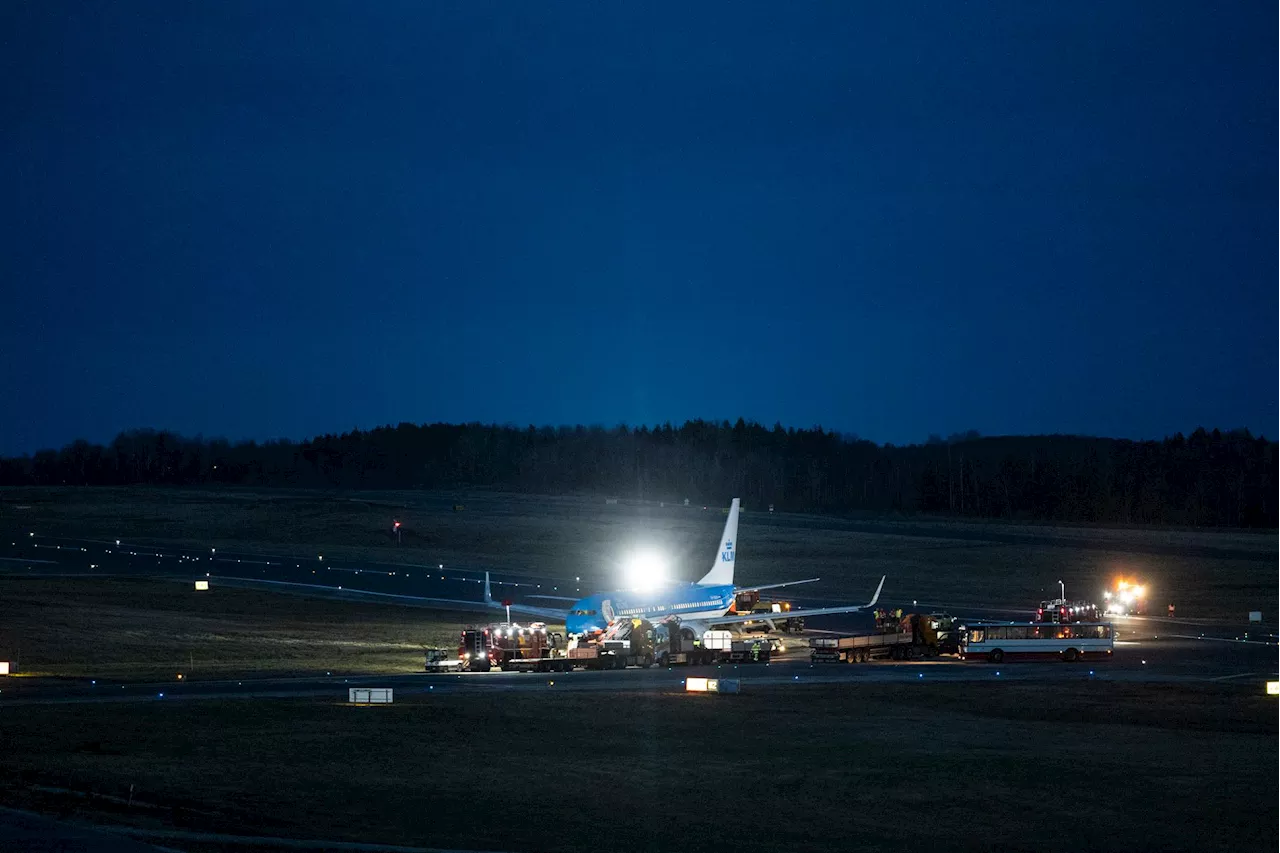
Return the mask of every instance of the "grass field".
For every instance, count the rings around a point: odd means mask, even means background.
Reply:
[[[459,627],[475,619],[475,614],[457,614],[378,603],[334,601],[223,587],[197,593],[188,584],[140,579],[48,579],[0,576],[0,659],[17,661],[23,674],[138,679],[169,678],[183,672],[185,679],[223,678],[238,674],[352,672],[421,672],[425,646],[456,647]]]
[[[604,849],[722,851],[730,841],[760,851],[1028,850],[1227,851],[1273,849],[1277,819],[1275,700],[1233,688],[1086,683],[1066,693],[1035,684],[976,685],[861,685],[767,689],[735,696],[555,693],[433,696],[399,694],[394,707],[358,708],[311,700],[8,708],[3,716],[0,788],[7,803],[142,826],[482,849],[568,851]],[[133,784],[135,804],[69,798],[54,788],[124,797]]]
[[[586,499],[480,495],[454,496],[415,492],[368,492],[343,495],[281,490],[114,489],[0,489],[0,530],[37,530],[46,535],[192,545],[312,559],[321,551],[345,559],[509,568],[563,581],[580,575],[583,591],[612,588],[619,582],[619,561],[636,546],[656,547],[671,555],[680,578],[696,579],[707,567],[724,518],[716,509],[615,505]],[[1094,598],[1118,572],[1143,576],[1154,590],[1154,607],[1175,603],[1180,617],[1243,621],[1248,610],[1277,613],[1280,603],[1275,567],[1279,552],[1275,532],[1152,530],[971,523],[922,519],[847,520],[765,513],[749,507],[743,517],[738,550],[739,582],[763,582],[818,575],[824,579],[804,593],[844,601],[871,589],[886,574],[885,600],[902,603],[912,600],[955,606],[1030,606],[1043,596],[1056,596],[1058,579],[1064,579],[1069,595]],[[397,547],[388,533],[393,516],[405,524],[404,544]],[[452,512],[454,500],[464,501],[465,512]]]

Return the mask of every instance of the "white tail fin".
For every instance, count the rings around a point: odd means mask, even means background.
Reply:
[[[486,571],[484,577],[484,601],[487,603],[494,603],[491,594],[490,579],[489,572]]]
[[[740,500],[736,497],[732,501],[727,520],[713,566],[709,572],[696,583],[700,585],[725,585],[733,583],[735,562]]]

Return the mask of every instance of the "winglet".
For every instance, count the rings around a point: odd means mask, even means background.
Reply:
[[[872,598],[865,607],[869,608],[873,607],[877,602],[887,576],[883,576]]]
[[[490,584],[490,576],[487,570],[484,575],[484,601],[489,604],[493,603]]]

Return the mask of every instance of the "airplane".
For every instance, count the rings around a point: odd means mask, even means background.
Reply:
[[[711,570],[696,582],[668,584],[651,590],[628,589],[599,593],[578,599],[545,595],[528,596],[570,602],[568,610],[493,599],[489,572],[484,573],[483,601],[434,598],[337,588],[294,582],[228,577],[218,579],[244,585],[304,588],[315,594],[351,597],[371,597],[419,606],[465,610],[502,611],[523,615],[550,622],[564,622],[568,636],[595,635],[625,620],[641,618],[654,623],[678,623],[682,630],[700,634],[711,628],[770,621],[767,615],[733,613],[738,594],[816,582],[818,578],[750,586],[734,586],[734,577],[740,500],[734,497]],[[791,608],[784,618],[797,618],[851,613],[874,608],[887,578],[883,575],[872,598],[865,604],[815,608]]]
[[[573,601],[567,612],[522,604],[510,604],[513,611],[556,621],[564,620],[567,635],[590,635],[604,631],[619,621],[640,618],[654,623],[675,622],[699,635],[710,628],[762,621],[761,614],[738,614],[731,612],[739,593],[779,588],[813,582],[819,578],[742,587],[733,585],[740,500],[734,497],[712,567],[698,582],[670,584],[651,590],[632,589],[598,593]],[[786,618],[852,613],[875,607],[885,581],[883,576],[873,596],[867,604],[814,608],[794,608],[787,612]],[[492,599],[487,572],[485,578],[485,601],[492,606],[500,606]]]

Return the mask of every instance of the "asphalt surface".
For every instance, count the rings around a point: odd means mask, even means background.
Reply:
[[[862,683],[1009,680],[1073,681],[1079,680],[1259,683],[1277,678],[1277,646],[1241,641],[1242,627],[1150,617],[1116,618],[1119,639],[1113,660],[1094,663],[1005,663],[1000,665],[944,659],[921,662],[878,662],[860,665],[810,664],[802,639],[770,664],[547,674],[516,673],[412,674],[389,677],[276,678],[124,684],[88,679],[7,679],[0,683],[0,704],[103,702],[177,702],[219,698],[341,696],[352,686],[392,687],[400,693],[514,692],[523,690],[682,691],[686,675],[740,678],[743,688],[797,684],[846,684],[853,688]],[[403,605],[481,611],[483,568],[340,561],[283,559],[248,553],[133,545],[123,542],[52,538],[13,533],[0,541],[0,573],[23,576],[154,577],[186,582],[207,577],[213,584],[263,587],[318,595],[392,601]],[[526,599],[545,607],[557,603],[529,596],[586,594],[557,581],[507,569],[493,574],[494,596]],[[806,627],[815,631],[850,631],[869,628],[868,614],[810,618]],[[1029,611],[995,607],[976,612],[951,611],[965,619],[1029,619]],[[919,608],[946,609],[945,603],[920,603]],[[884,606],[912,605],[889,601]]]
[[[33,813],[0,807],[0,849],[30,853],[157,853],[160,848],[94,828],[50,819]]]

